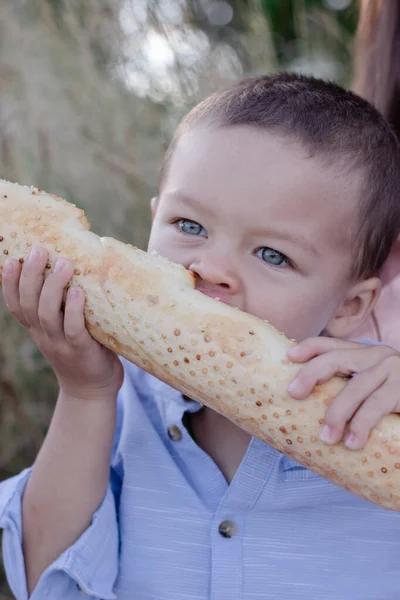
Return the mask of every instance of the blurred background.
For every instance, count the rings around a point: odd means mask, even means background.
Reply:
[[[149,201],[156,190],[161,159],[173,132],[182,115],[207,94],[245,77],[285,69],[322,76],[349,85],[352,68],[352,52],[358,16],[358,2],[349,0],[0,0],[0,178],[37,186],[62,196],[84,208],[94,231],[102,235],[110,235],[145,248],[150,224]],[[8,317],[0,298],[0,480],[11,476],[32,463],[47,428],[57,392],[53,374],[22,328]],[[2,573],[0,555],[0,600],[11,597]]]

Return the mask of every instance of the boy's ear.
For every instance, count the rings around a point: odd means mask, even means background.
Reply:
[[[158,208],[159,200],[158,196],[151,198],[151,208],[152,220],[154,220],[157,209]]]
[[[345,338],[358,328],[369,315],[373,309],[379,297],[381,289],[381,282],[379,278],[375,277],[358,282],[351,288],[341,306],[334,317],[330,320],[325,329],[328,335],[338,338]]]

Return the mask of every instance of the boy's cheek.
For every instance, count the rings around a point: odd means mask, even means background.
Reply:
[[[169,229],[173,226],[161,223],[157,217],[153,223],[148,244],[148,252],[155,252],[159,255],[175,263],[184,264],[185,257],[184,255],[184,251],[177,245],[174,232]]]

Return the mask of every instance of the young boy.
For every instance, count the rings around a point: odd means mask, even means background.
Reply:
[[[400,597],[400,515],[379,508],[342,490],[247,434],[219,414],[201,406],[108,351],[89,336],[83,320],[84,299],[81,290],[70,288],[64,312],[60,311],[63,292],[74,267],[61,258],[44,284],[46,252],[36,247],[24,265],[9,260],[2,276],[5,300],[12,313],[26,327],[58,376],[60,392],[48,434],[34,466],[0,486],[0,525],[4,530],[4,559],[9,581],[17,600],[77,600],[82,597],[124,600],[393,600]],[[199,291],[266,320],[300,342],[290,358],[305,363],[289,391],[301,401],[316,383],[337,373],[356,374],[328,410],[321,436],[328,443],[338,442],[348,424],[348,448],[363,448],[370,430],[385,413],[400,411],[400,356],[393,348],[343,341],[369,314],[380,292],[377,275],[400,229],[400,147],[383,118],[368,103],[338,87],[315,79],[286,74],[246,81],[199,104],[179,127],[163,166],[158,198],[152,202],[153,224],[148,247],[194,271]]]

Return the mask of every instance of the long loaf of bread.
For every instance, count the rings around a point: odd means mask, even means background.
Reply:
[[[91,232],[83,211],[62,199],[37,189],[0,180],[0,275],[7,256],[24,260],[32,246],[39,245],[48,250],[51,264],[61,255],[76,262],[73,283],[82,287],[86,295],[86,322],[91,335],[104,345],[178,390],[219,412],[248,432],[339,486],[386,509],[400,510],[400,421],[397,415],[386,416],[374,429],[366,447],[361,451],[349,451],[342,443],[329,448],[318,440],[318,435],[327,406],[346,383],[337,377],[315,388],[308,400],[296,401],[287,396],[287,388],[300,367],[287,361],[287,351],[293,342],[264,321],[205,296],[195,290],[192,274],[183,267],[110,238],[102,238]]]

